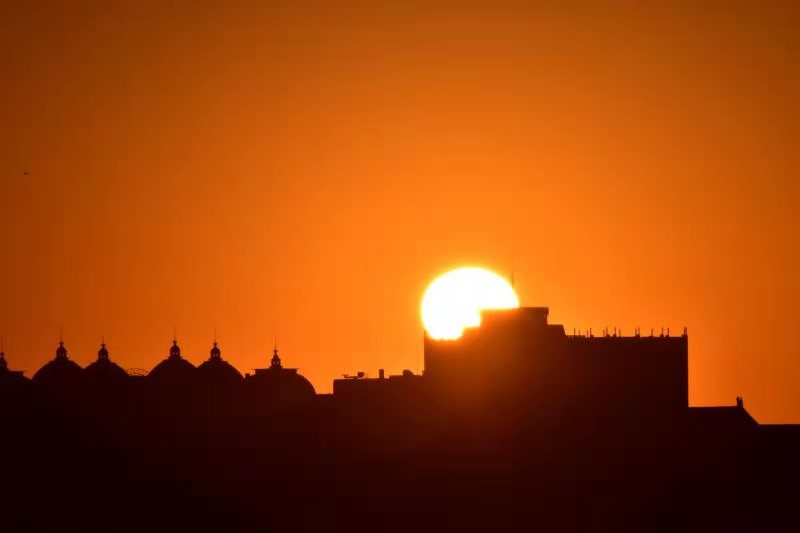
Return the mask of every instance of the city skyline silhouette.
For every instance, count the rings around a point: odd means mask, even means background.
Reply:
[[[688,327],[682,327],[682,333],[676,335],[671,333],[671,328],[644,328],[650,332],[642,335],[642,328],[634,328],[631,335],[624,335],[621,328],[614,328],[606,327],[601,329],[596,336],[592,328],[580,329],[572,328],[572,337],[601,337],[612,338],[621,337],[638,338],[642,337],[659,338],[668,338],[686,336],[688,332]],[[106,342],[105,336],[101,336],[94,356],[81,353],[80,359],[89,360],[84,369],[103,359],[111,361],[121,369],[131,376],[140,376],[145,375],[150,371],[138,367],[127,365],[119,365],[120,359],[110,360],[110,348],[114,347]],[[203,362],[207,361],[202,354],[194,354],[190,356],[182,352],[177,334],[173,334],[165,353],[172,354],[175,348],[180,356],[190,362],[194,361],[193,365],[198,366]],[[69,359],[76,360],[74,352],[69,349],[68,343],[61,334],[58,338],[55,351],[57,360],[64,351],[70,354]],[[208,346],[213,359],[215,353],[218,358],[221,353],[223,343],[219,342],[218,337],[214,333]],[[272,347],[264,349],[264,357],[267,361],[274,356],[278,349],[276,340]],[[366,377],[374,377],[384,368],[372,370],[357,369],[359,373]],[[16,370],[29,378],[36,374],[37,369],[28,369],[16,368]],[[0,350],[7,365],[9,358],[14,361],[14,355],[3,348]],[[245,375],[232,363],[227,361],[238,373]],[[480,327],[480,326],[469,327],[467,331]],[[421,374],[421,367],[415,370]],[[337,373],[331,379],[341,374]],[[253,367],[248,370],[257,370]],[[50,361],[46,360],[44,366]]]

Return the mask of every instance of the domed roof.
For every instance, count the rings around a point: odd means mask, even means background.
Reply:
[[[249,375],[246,382],[250,391],[259,402],[266,402],[273,404],[303,402],[313,400],[316,395],[313,385],[295,369],[286,368],[282,367],[281,360],[275,348],[270,367],[266,369],[256,369],[254,375]]]
[[[152,382],[182,384],[187,382],[193,378],[196,369],[192,363],[181,357],[179,348],[175,339],[170,349],[170,355],[164,360],[159,363],[152,369],[148,375],[148,379]]]
[[[109,353],[104,342],[98,352],[98,358],[84,369],[84,380],[90,384],[113,384],[127,381],[129,377],[126,371],[109,359]]]
[[[68,358],[66,349],[63,342],[59,342],[58,348],[56,351],[56,357],[41,368],[34,374],[33,379],[35,383],[47,386],[58,386],[56,387],[75,385],[80,380],[82,369],[78,364]]]
[[[228,384],[233,385],[242,381],[243,377],[239,371],[226,361],[221,358],[221,352],[216,342],[214,342],[210,354],[210,358],[197,367],[197,377],[205,384]]]

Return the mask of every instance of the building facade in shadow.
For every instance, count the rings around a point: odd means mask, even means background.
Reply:
[[[641,336],[638,332],[630,338],[604,332],[603,336],[566,334],[563,326],[548,324],[548,309],[536,307],[483,312],[481,327],[466,329],[462,337],[456,340],[435,340],[426,335],[424,341],[425,379],[436,396],[455,409],[481,416],[493,417],[499,412],[519,415],[540,415],[569,410],[589,416],[634,416],[659,417],[683,413],[688,407],[688,336]]]

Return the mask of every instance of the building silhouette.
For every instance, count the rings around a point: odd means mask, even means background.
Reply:
[[[195,366],[181,355],[181,350],[175,338],[169,350],[169,356],[160,362],[151,370],[147,376],[148,381],[153,385],[164,388],[183,388],[193,385],[196,370]]]
[[[23,371],[18,371],[10,370],[7,363],[4,352],[0,351],[0,386],[17,386],[25,383],[28,381]]]
[[[316,393],[313,385],[294,368],[284,368],[276,346],[271,358],[269,367],[265,368],[255,369],[253,374],[246,374],[244,382],[246,400],[251,409],[267,411],[283,407],[312,402],[316,399]]]
[[[68,358],[64,344],[30,381],[9,367],[0,353],[0,392],[4,413],[0,452],[7,460],[0,490],[0,528],[4,531],[320,531],[520,531],[788,531],[797,530],[796,503],[800,494],[800,425],[761,425],[748,413],[741,396],[727,406],[693,407],[688,405],[688,333],[622,336],[618,331],[568,335],[563,326],[548,323],[548,308],[535,307],[484,312],[480,328],[467,329],[459,340],[442,341],[424,337],[424,372],[368,377],[362,371],[333,381],[333,394],[318,394],[297,368],[285,368],[276,346],[268,366],[242,376],[213,342],[208,359],[195,368],[174,340],[167,356],[145,376],[130,375],[110,359],[105,343],[85,370]]]
[[[44,389],[51,393],[71,395],[75,394],[79,390],[82,373],[82,368],[68,357],[68,353],[63,341],[60,341],[56,350],[55,358],[48,362],[34,374],[32,380],[35,385]]]
[[[214,341],[208,359],[197,367],[194,378],[196,382],[195,403],[200,410],[210,416],[229,416],[233,413],[240,410],[241,392],[243,377],[235,367],[222,358],[221,351],[216,341]]]
[[[102,343],[97,356],[96,360],[83,369],[82,376],[84,383],[90,387],[98,387],[107,388],[112,390],[117,387],[125,387],[129,379],[128,373],[121,367],[109,358],[109,352],[105,343]]]
[[[644,414],[655,417],[688,409],[688,336],[641,336],[638,332],[632,337],[605,333],[601,336],[588,335],[567,335],[562,325],[547,324],[548,308],[533,307],[483,312],[482,327],[466,329],[462,337],[455,341],[438,341],[426,336],[424,342],[425,378],[439,397],[453,405],[474,412],[520,409],[525,411],[568,408],[599,415]]]
[[[234,387],[240,384],[243,379],[242,375],[236,368],[221,357],[221,351],[216,341],[214,341],[209,358],[197,367],[197,379],[208,386],[212,387],[217,386]]]
[[[9,406],[14,405],[15,402],[24,401],[28,399],[26,398],[30,391],[31,383],[29,379],[25,377],[23,371],[10,370],[4,352],[0,350],[0,401],[2,405]]]

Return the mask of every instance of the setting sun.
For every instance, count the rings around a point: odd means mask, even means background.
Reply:
[[[450,271],[440,276],[429,285],[423,297],[421,311],[424,327],[432,338],[440,340],[450,340],[460,338],[465,327],[474,327],[480,325],[481,318],[480,314],[482,309],[494,309],[515,308],[519,306],[518,297],[510,284],[500,276],[483,268],[466,267]]]

